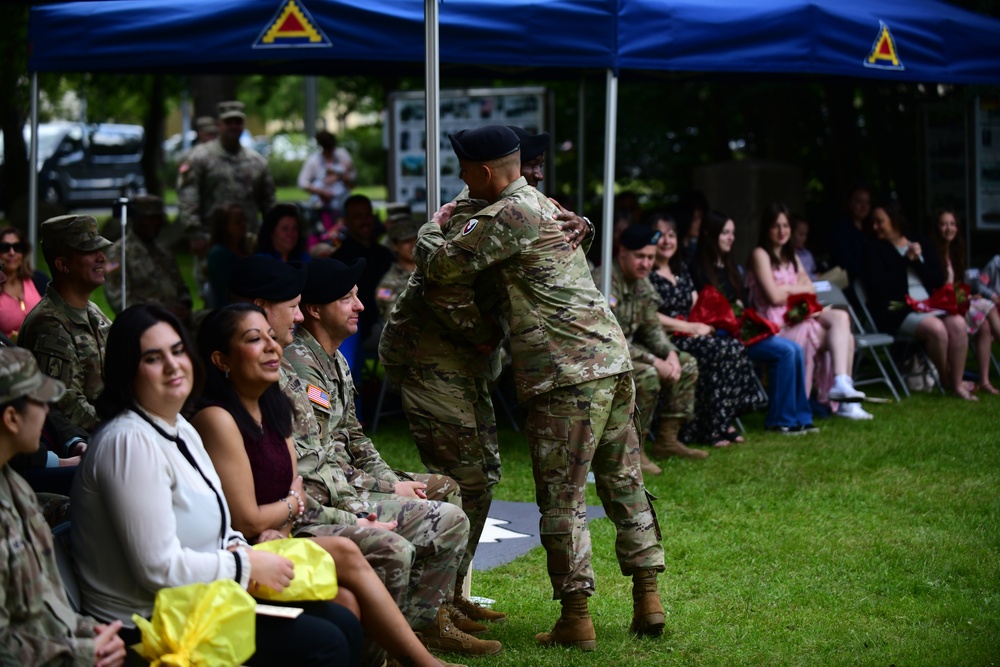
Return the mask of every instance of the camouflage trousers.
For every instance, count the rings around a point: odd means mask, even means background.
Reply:
[[[491,506],[494,488],[502,476],[495,416],[488,383],[484,379],[471,377],[464,373],[435,369],[387,367],[391,384],[399,388],[403,407],[422,462],[429,471],[453,478],[461,488],[461,504],[470,522],[469,544],[459,570],[461,579],[470,567]]]
[[[632,374],[635,384],[635,400],[642,439],[650,432],[654,418],[665,419],[674,418],[688,420],[694,416],[695,402],[695,393],[698,375],[697,360],[687,352],[677,351],[681,369],[680,379],[671,384],[663,383],[654,366],[634,361]]]
[[[379,521],[398,521],[395,531],[349,525],[315,524],[303,527],[296,532],[296,536],[338,536],[350,539],[356,543],[382,581],[413,629],[418,630],[427,626],[433,621],[441,604],[452,599],[455,580],[468,537],[468,520],[461,509],[449,503],[372,493],[370,499],[363,502],[367,510],[377,514]]]
[[[639,466],[639,440],[633,418],[634,388],[630,373],[625,373],[554,390],[530,399],[526,430],[532,457],[537,502],[541,513],[540,538],[547,555],[547,566],[555,600],[576,592],[592,595],[594,588],[590,534],[586,522],[586,489],[588,473],[593,471],[598,494],[608,517],[616,527],[616,556],[623,575],[628,575],[639,569],[664,570],[664,555],[659,527],[649,494],[645,490]]]

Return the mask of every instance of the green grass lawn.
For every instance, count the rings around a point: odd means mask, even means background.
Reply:
[[[590,603],[598,635],[598,651],[588,654],[535,647],[534,633],[549,629],[557,616],[540,547],[506,566],[473,575],[473,594],[497,600],[496,607],[508,613],[509,621],[487,635],[503,642],[506,650],[489,665],[594,665],[624,667],[655,665],[971,665],[993,665],[1000,661],[1000,421],[1000,399],[985,396],[976,404],[936,395],[918,395],[897,404],[871,406],[875,421],[858,423],[834,419],[820,420],[821,433],[798,438],[763,432],[763,414],[747,415],[748,443],[717,451],[704,462],[667,460],[662,476],[647,479],[664,535],[666,571],[660,578],[661,594],[668,617],[667,634],[658,640],[634,640],[626,633],[631,614],[630,582],[621,576],[614,557],[614,526],[604,518],[591,523],[597,593]],[[500,436],[504,471],[497,499],[534,502],[529,452],[524,436],[507,429]],[[374,439],[383,456],[395,467],[420,469],[405,421],[384,421]],[[587,503],[600,503],[591,487]]]

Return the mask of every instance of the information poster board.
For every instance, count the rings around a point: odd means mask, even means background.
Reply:
[[[981,95],[977,100],[975,111],[975,128],[974,156],[976,208],[976,228],[984,230],[1000,230],[1000,95]]]
[[[535,133],[545,131],[547,89],[543,87],[521,87],[517,88],[455,89],[440,90],[440,110],[439,134],[441,203],[451,201],[465,186],[459,177],[459,164],[448,138],[448,133],[493,124],[516,125]],[[409,203],[414,213],[426,213],[426,158],[425,103],[423,91],[401,91],[390,94],[389,197],[391,201]]]
[[[929,213],[939,208],[951,208],[964,220],[968,219],[968,206],[969,184],[967,174],[969,155],[967,150],[968,108],[966,104],[929,105],[924,108],[925,183],[923,188],[926,197],[924,210]]]

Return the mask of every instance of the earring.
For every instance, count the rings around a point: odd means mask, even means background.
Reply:
[[[229,369],[226,369],[225,372],[225,377],[228,381],[230,373]]]

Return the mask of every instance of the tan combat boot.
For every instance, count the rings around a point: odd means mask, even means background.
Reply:
[[[434,621],[418,633],[418,637],[429,651],[434,652],[456,653],[468,656],[483,656],[499,654],[502,650],[501,642],[490,640],[481,640],[458,629],[452,622],[447,607],[442,605]]]
[[[673,456],[695,460],[705,459],[710,455],[706,451],[689,448],[679,441],[677,436],[684,420],[674,418],[662,420],[659,425],[654,442],[649,450],[654,458],[661,459]]]
[[[588,609],[588,597],[582,593],[571,593],[561,599],[562,613],[551,632],[536,633],[536,641],[543,646],[557,645],[578,648],[584,651],[592,651],[596,649],[596,633]]]
[[[665,617],[659,596],[656,577],[658,573],[652,569],[646,569],[633,572],[633,617],[630,627],[631,632],[638,635],[653,636],[659,636],[662,632],[665,625]]]
[[[645,446],[640,448],[640,467],[644,476],[654,476],[662,474],[662,469],[648,457]]]
[[[480,622],[484,621],[489,622],[502,622],[506,620],[506,614],[496,611],[473,602],[467,599],[456,592],[453,603],[465,616],[474,621]]]
[[[464,632],[473,635],[481,634],[487,632],[488,627],[471,619],[459,608],[453,603],[445,603],[451,620],[455,627]]]

